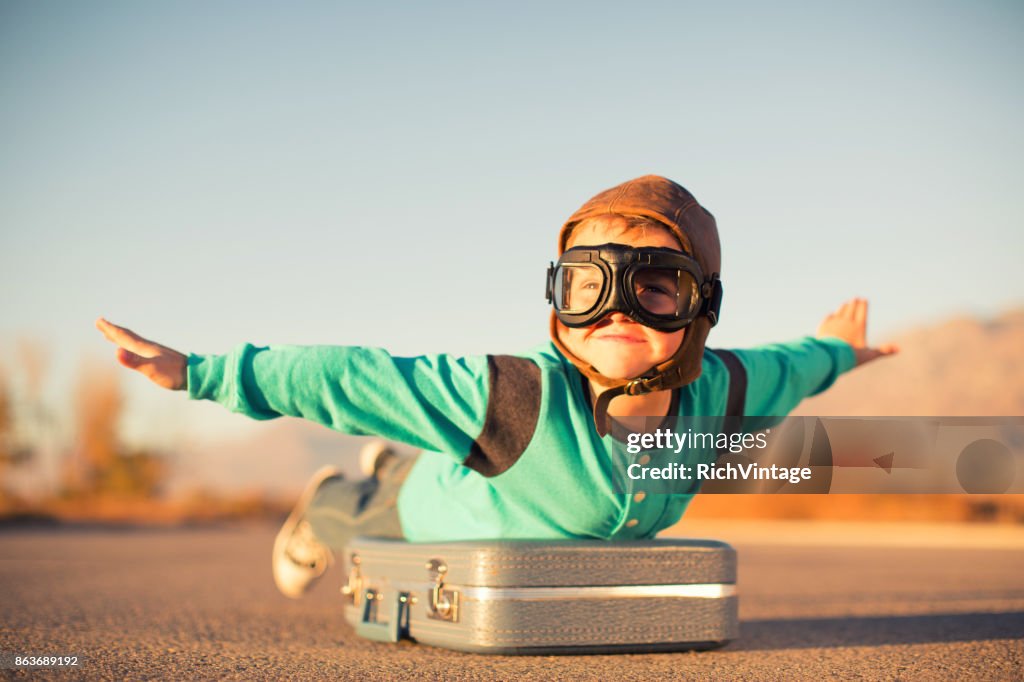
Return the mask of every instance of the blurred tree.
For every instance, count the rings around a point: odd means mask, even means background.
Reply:
[[[5,372],[0,366],[0,474],[4,471],[11,458],[13,445],[13,414],[9,383]]]
[[[11,494],[7,489],[7,471],[13,460],[13,417],[8,384],[5,374],[0,367],[0,512],[6,513],[12,501]]]
[[[0,481],[4,481],[9,467],[23,464],[31,459],[33,451],[23,440],[15,414],[12,384],[6,371],[0,366]]]
[[[53,437],[54,419],[43,399],[43,386],[50,363],[50,354],[47,345],[38,339],[22,337],[18,341],[15,356],[18,362],[18,369],[22,379],[22,385],[18,425],[23,435],[22,440],[31,444],[32,450],[36,452],[43,447],[43,443]]]
[[[74,398],[75,439],[65,469],[65,493],[72,497],[144,497],[157,495],[168,474],[166,460],[160,453],[146,449],[128,449],[120,441],[117,430],[124,403],[116,367],[109,366],[100,367],[88,362],[83,365]]]
[[[11,484],[11,469],[25,465],[32,460],[34,450],[24,438],[24,431],[21,427],[21,415],[16,412],[13,385],[8,372],[0,365],[0,512],[7,514],[21,507],[22,500]]]

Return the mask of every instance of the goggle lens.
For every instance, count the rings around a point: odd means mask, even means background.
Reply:
[[[560,312],[571,314],[582,314],[592,309],[599,301],[605,282],[604,274],[597,266],[590,264],[565,264],[556,269],[554,285],[556,309]]]
[[[648,313],[659,316],[687,317],[700,296],[696,281],[689,272],[673,268],[645,268],[637,271],[633,277],[633,289],[638,304]]]

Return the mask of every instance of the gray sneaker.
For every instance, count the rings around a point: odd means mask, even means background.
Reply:
[[[337,469],[327,466],[318,471],[307,484],[299,500],[275,538],[272,556],[272,570],[275,584],[281,593],[288,597],[297,599],[302,596],[315,581],[321,577],[334,560],[332,551],[316,539],[309,523],[305,519],[305,512],[318,489],[326,480],[343,476]]]

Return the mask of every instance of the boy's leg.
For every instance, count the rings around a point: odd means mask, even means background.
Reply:
[[[402,538],[402,534],[397,509],[397,498],[402,486],[417,457],[399,457],[391,451],[385,451],[380,457],[373,476],[354,482],[341,479],[332,479],[322,484],[306,512],[306,517],[316,538],[333,551],[342,551],[352,538],[359,535],[382,537]]]
[[[357,532],[359,521],[365,507],[374,496],[380,484],[378,480],[374,478],[353,481],[342,478],[332,478],[320,485],[305,511],[305,517],[316,539],[331,550],[336,551],[341,550]]]
[[[376,448],[379,453],[375,476],[359,481],[349,481],[333,470],[322,470],[311,481],[299,502],[278,534],[273,553],[273,570],[275,582],[282,593],[297,598],[322,575],[333,560],[332,550],[341,550],[357,535],[384,537],[402,537],[397,511],[397,495],[416,457],[397,457],[391,450],[380,448],[379,442],[372,442],[363,449]]]

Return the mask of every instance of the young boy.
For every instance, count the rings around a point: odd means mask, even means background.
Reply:
[[[659,176],[644,176],[598,194],[567,220],[559,235],[559,262],[548,272],[548,296],[553,305],[549,343],[517,356],[395,358],[378,349],[354,347],[254,347],[246,343],[224,356],[183,355],[100,319],[96,325],[118,348],[118,360],[166,389],[187,390],[190,398],[215,400],[231,410],[262,420],[284,415],[303,417],[349,434],[377,435],[430,451],[404,460],[381,448],[366,454],[368,480],[351,483],[329,469],[313,478],[274,544],[274,580],[285,595],[297,597],[320,575],[353,534],[401,537],[414,541],[480,539],[649,538],[678,521],[693,495],[617,494],[610,470],[608,416],[726,415],[731,373],[746,374],[746,393],[739,408],[747,415],[785,415],[805,397],[828,388],[840,373],[897,349],[866,347],[865,338],[867,302],[851,299],[823,321],[815,338],[719,354],[704,350],[706,336],[717,320],[721,298],[719,241],[715,220],[682,186]]]

